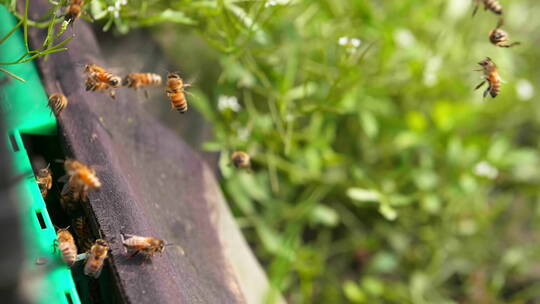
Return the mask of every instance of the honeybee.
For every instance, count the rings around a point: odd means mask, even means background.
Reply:
[[[94,169],[85,165],[78,161],[70,159],[67,159],[64,163],[65,170],[67,175],[61,178],[64,179],[67,177],[67,182],[64,186],[61,193],[61,199],[60,201],[65,210],[69,213],[75,212],[79,207],[77,203],[79,200],[87,201],[87,194],[89,189],[96,189],[102,186],[99,179],[96,175]]]
[[[148,256],[152,256],[157,253],[162,253],[165,248],[165,242],[162,240],[156,238],[150,237],[137,236],[137,235],[122,234],[122,242],[125,247],[129,250],[134,251],[133,256],[140,252],[142,252]],[[126,235],[127,239],[124,238]]]
[[[496,64],[488,57],[485,59],[478,63],[482,68],[475,71],[482,71],[484,74],[485,80],[480,83],[475,89],[476,90],[483,86],[487,82],[489,87],[484,91],[483,96],[485,98],[489,92],[492,98],[494,98],[498,95],[500,91],[501,81],[498,72]]]
[[[87,201],[87,192],[83,190],[81,186],[76,186],[80,189],[72,189],[67,183],[63,189],[61,193],[60,200],[60,204],[66,213],[71,216],[76,215],[82,213],[81,204],[80,206],[80,201]]]
[[[87,258],[84,269],[84,274],[94,278],[98,278],[100,274],[104,264],[105,259],[107,258],[109,247],[107,241],[101,239],[97,239],[90,249],[90,256]]]
[[[93,244],[92,237],[87,224],[86,219],[82,216],[72,219],[72,226],[77,237],[78,247],[81,252],[86,252],[90,250]]]
[[[101,183],[99,179],[95,174],[95,170],[88,166],[76,160],[70,159],[66,159],[64,163],[65,170],[69,178],[69,184],[82,186],[85,189],[95,189],[101,187]]]
[[[56,115],[59,115],[67,105],[68,103],[68,99],[63,94],[59,93],[54,93],[49,97],[48,102],[49,107],[53,110]]]
[[[231,157],[233,165],[237,168],[242,169],[248,169],[251,167],[250,156],[245,152],[237,151],[233,153]]]
[[[84,4],[84,0],[71,0],[71,2],[66,12],[65,17],[65,21],[69,22],[70,23],[74,22],[76,19],[80,17],[82,11],[82,7]]]
[[[171,106],[178,111],[183,114],[183,113],[187,112],[188,108],[187,100],[185,96],[185,88],[190,86],[190,84],[184,84],[182,78],[176,73],[169,72],[167,76],[168,80],[167,81],[167,88],[166,92],[171,101]]]
[[[93,78],[97,82],[107,83],[106,84],[113,88],[117,88],[121,86],[122,81],[121,77],[108,72],[103,68],[94,64],[85,65],[84,72],[88,74],[90,78]]]
[[[47,195],[49,189],[50,190],[52,186],[52,177],[51,172],[49,168],[49,166],[45,167],[47,168],[43,168],[38,171],[38,174],[36,178],[38,186],[39,186],[41,194],[44,200]]]
[[[77,248],[73,237],[71,233],[67,229],[59,229],[57,232],[57,236],[56,245],[61,252],[63,261],[69,266],[71,267],[75,262],[77,254]]]
[[[473,16],[475,15],[478,9],[480,4],[484,3],[484,8],[485,10],[489,10],[498,15],[502,15],[503,11],[502,6],[497,0],[474,0],[475,2],[475,6],[473,12]]]
[[[161,85],[162,81],[162,79],[160,75],[152,73],[130,73],[125,77],[123,81],[123,85],[125,85],[131,88],[137,89],[143,86],[154,85]]]
[[[505,31],[500,28],[503,23],[502,19],[498,24],[496,28],[489,32],[489,38],[490,42],[496,46],[508,48],[515,46],[520,44],[520,42],[514,42],[510,44],[504,44],[507,43],[509,39],[508,35]]]
[[[113,90],[111,86],[106,83],[97,81],[94,78],[88,77],[85,83],[86,89],[86,91],[108,91],[109,96],[113,99],[115,99],[116,95],[114,90]]]

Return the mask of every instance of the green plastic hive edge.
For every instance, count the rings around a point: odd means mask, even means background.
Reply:
[[[23,174],[27,177],[17,185],[18,202],[25,245],[25,279],[32,282],[32,298],[38,303],[48,304],[55,303],[78,304],[80,301],[70,269],[62,262],[58,253],[54,251],[53,245],[56,238],[56,234],[32,171],[30,160],[22,142],[21,133],[26,134],[53,135],[56,130],[56,121],[47,104],[47,97],[36,68],[33,62],[0,66],[27,80],[24,83],[9,77],[0,71],[0,78],[8,77],[8,82],[0,86],[0,113],[3,117],[8,131],[8,147],[11,147],[11,156],[16,176]],[[26,51],[22,32],[20,28],[0,45],[0,62],[8,62],[16,60]],[[18,22],[4,6],[0,5],[0,37],[4,37]]]

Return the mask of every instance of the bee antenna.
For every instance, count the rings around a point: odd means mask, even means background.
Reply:
[[[49,169],[51,164],[49,162],[45,169]]]

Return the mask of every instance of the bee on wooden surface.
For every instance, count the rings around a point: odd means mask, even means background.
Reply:
[[[68,101],[67,97],[60,93],[54,93],[49,97],[48,102],[49,107],[53,110],[56,115],[59,115],[67,105]]]
[[[72,23],[78,18],[80,17],[82,11],[82,7],[84,4],[84,0],[71,0],[70,4],[66,12],[65,17],[64,16],[66,22]]]
[[[125,247],[129,250],[134,251],[133,256],[140,252],[144,253],[148,256],[152,256],[157,253],[162,253],[165,248],[165,242],[162,240],[156,238],[140,236],[136,235],[122,234],[122,242]]]
[[[102,239],[97,239],[90,249],[90,254],[86,261],[84,269],[84,274],[94,278],[98,278],[100,274],[104,264],[105,259],[107,258],[109,247],[108,242]]]
[[[250,156],[245,152],[239,151],[237,151],[233,153],[231,157],[233,165],[237,168],[242,169],[249,169],[251,166]]]
[[[63,261],[69,266],[71,267],[75,262],[77,254],[77,248],[73,237],[71,233],[67,229],[59,229],[57,232],[57,236],[56,245],[61,252]]]
[[[476,90],[483,86],[487,82],[489,87],[484,91],[483,96],[485,98],[489,92],[492,98],[494,98],[498,95],[500,91],[501,81],[498,72],[496,64],[488,57],[485,59],[478,63],[482,68],[474,71],[482,71],[484,74],[484,80],[474,89]]]
[[[76,236],[77,236],[77,241],[80,252],[86,252],[90,250],[93,244],[93,239],[86,220],[82,215],[73,219],[72,220],[72,226]]]
[[[44,199],[45,199],[49,190],[51,189],[52,185],[52,177],[51,172],[49,168],[49,166],[45,167],[47,168],[43,168],[38,171],[38,174],[36,178],[37,183],[40,189],[41,194],[43,198]]]
[[[508,48],[521,44],[520,42],[515,42],[508,44],[509,39],[508,35],[505,31],[500,28],[503,24],[503,23],[502,19],[498,24],[496,28],[489,32],[489,39],[491,43],[495,45],[495,46]]]
[[[185,96],[185,88],[190,86],[190,84],[185,84],[180,76],[176,73],[169,72],[167,76],[167,87],[166,92],[171,101],[171,106],[178,111],[183,114],[183,113],[187,112],[188,108],[187,100]]]
[[[105,83],[111,87],[116,88],[120,87],[122,82],[122,78],[107,71],[103,68],[94,64],[89,64],[85,66],[84,72],[88,74],[89,78],[93,78],[96,82],[100,82]]]
[[[502,15],[503,11],[502,6],[497,0],[474,0],[475,2],[475,6],[473,12],[473,16],[475,15],[480,5],[480,4],[484,4],[484,8],[485,10],[489,10],[498,15]]]

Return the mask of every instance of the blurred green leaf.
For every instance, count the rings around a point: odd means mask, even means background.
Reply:
[[[322,224],[323,225],[332,227],[337,225],[339,221],[339,216],[337,212],[331,208],[327,206],[323,205],[316,205],[313,209],[311,213],[311,218],[314,223]]]
[[[353,303],[366,303],[367,299],[367,298],[364,292],[360,289],[358,285],[352,281],[345,281],[343,284],[343,290],[347,299]]]
[[[380,197],[380,193],[374,190],[365,189],[361,188],[349,188],[347,191],[347,196],[353,200],[361,202],[375,202],[379,201]]]
[[[143,17],[138,20],[138,24],[142,26],[149,26],[154,25],[158,23],[167,22],[177,23],[191,25],[196,24],[196,21],[186,16],[184,12],[174,10],[170,9],[166,9],[159,14],[153,16],[147,17]]]

